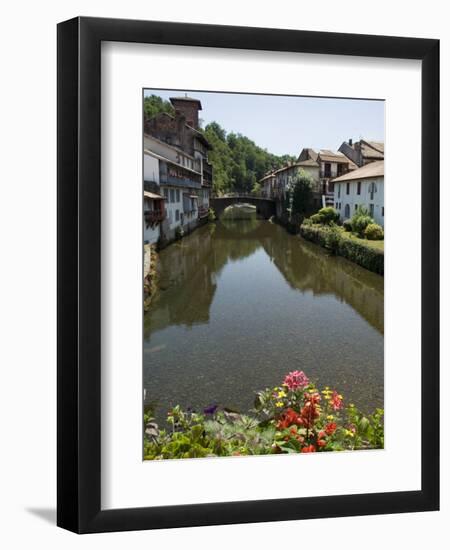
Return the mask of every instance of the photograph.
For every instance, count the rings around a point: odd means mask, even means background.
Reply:
[[[384,100],[143,89],[143,241],[144,245],[143,330],[143,460],[154,460],[384,449]]]

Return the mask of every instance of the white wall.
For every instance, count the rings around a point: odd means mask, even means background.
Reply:
[[[147,3],[136,0],[103,2],[99,0],[69,0],[58,2],[25,0],[20,3],[8,3],[4,8],[4,25],[1,33],[2,75],[11,85],[0,88],[2,110],[1,163],[3,212],[0,219],[3,259],[1,294],[4,333],[0,361],[5,373],[4,390],[0,404],[3,452],[0,457],[0,512],[3,520],[0,542],[4,548],[16,549],[42,546],[49,550],[97,549],[102,544],[111,550],[142,547],[222,550],[246,546],[263,550],[280,548],[292,541],[306,541],[315,549],[376,550],[399,547],[417,550],[433,546],[446,546],[450,516],[450,441],[448,429],[450,418],[450,400],[441,398],[442,498],[442,512],[309,520],[285,522],[76,536],[55,527],[56,422],[55,418],[56,356],[56,207],[56,69],[56,22],[82,14],[88,16],[182,21],[345,32],[441,38],[441,97],[450,98],[450,38],[444,2],[429,0],[426,6],[419,0],[399,1],[379,0],[376,10],[351,12],[332,0],[321,0],[321,18],[314,9],[306,9],[303,3],[261,0],[256,11],[252,2],[228,0],[228,10],[210,2],[174,0],[170,3]],[[25,128],[30,128],[30,96],[39,108],[33,109],[33,128],[39,128],[39,137],[27,151],[27,164],[33,167],[33,178],[24,178],[18,167],[23,166],[23,136]],[[442,281],[450,281],[450,217],[442,215]],[[441,105],[442,121],[441,145],[442,173],[450,141],[450,102],[444,100]],[[442,335],[450,333],[450,284],[441,286]],[[442,338],[442,366],[450,363],[450,338]],[[450,186],[442,185],[442,214],[450,201]],[[450,371],[442,368],[442,397],[450,384]],[[280,472],[280,483],[289,478],[290,472]],[[30,225],[23,220],[33,220],[33,238],[30,242]]]
[[[161,194],[166,197],[169,197],[165,201],[166,219],[169,225],[169,229],[174,229],[181,225],[181,213],[183,213],[183,192],[186,192],[188,190],[185,188],[161,185]],[[176,219],[176,213],[177,209],[179,213],[179,220]],[[165,194],[167,190],[168,194]]]
[[[357,193],[357,186],[358,182],[353,180],[349,182],[349,194],[347,194],[347,183],[343,182],[335,183],[334,188],[334,197],[335,207],[339,212],[341,220],[349,218],[353,215],[357,207],[364,206],[369,210],[372,203],[374,210],[373,217],[376,223],[384,227],[384,217],[383,213],[384,203],[384,177],[378,177],[380,178],[366,179],[361,180],[361,191],[359,195]],[[375,185],[375,189],[372,201],[370,193],[370,187],[373,182]],[[346,215],[345,206],[349,204],[349,215]]]
[[[144,181],[150,181],[155,182],[159,185],[159,160],[148,152],[144,153]]]

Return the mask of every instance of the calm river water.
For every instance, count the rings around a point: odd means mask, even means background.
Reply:
[[[198,410],[215,403],[245,412],[252,407],[255,391],[281,383],[285,373],[294,370],[302,370],[320,385],[327,385],[340,391],[348,403],[353,402],[367,413],[383,405],[383,303],[384,295],[383,278],[341,258],[328,256],[324,250],[296,236],[290,235],[282,227],[265,220],[258,220],[254,213],[245,219],[237,219],[240,211],[236,208],[228,211],[218,222],[204,226],[160,253],[160,290],[144,320],[144,367],[143,378],[147,405],[153,406],[159,423],[165,418],[167,410],[176,404]]]

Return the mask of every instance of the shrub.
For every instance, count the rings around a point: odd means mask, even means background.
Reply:
[[[339,221],[339,213],[332,207],[325,207],[321,209],[320,209],[318,213],[318,214],[321,218],[323,224],[328,225],[332,223],[335,223]]]
[[[353,215],[351,219],[352,231],[356,233],[361,237],[364,237],[364,231],[368,224],[374,223],[374,221],[370,215],[368,210],[364,206],[360,206]]]
[[[322,224],[323,220],[322,216],[318,213],[317,213],[313,215],[308,219],[311,220],[312,225],[313,224]]]
[[[343,221],[343,227],[346,232],[351,232],[352,230],[352,223],[350,219],[347,219]]]
[[[365,236],[368,240],[382,240],[384,239],[384,235],[383,228],[379,225],[375,223],[371,223],[365,228],[364,232]]]
[[[337,248],[334,252],[363,267],[380,275],[384,275],[384,252],[354,239],[344,238],[340,237],[337,243]],[[320,245],[328,249],[333,243],[333,236],[329,235],[330,229],[322,227],[301,225],[300,232],[305,239]]]
[[[369,216],[364,215],[354,218],[352,218],[351,222],[352,226],[352,230],[356,233],[361,237],[364,237],[364,232],[367,226],[374,223],[374,220]]]
[[[340,231],[337,225],[333,223],[329,227],[324,230],[325,236],[325,247],[329,250],[335,254],[339,251],[339,245],[341,240]]]

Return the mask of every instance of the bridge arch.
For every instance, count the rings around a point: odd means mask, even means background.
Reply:
[[[239,204],[249,204],[256,207],[257,214],[264,218],[268,219],[272,216],[276,215],[276,205],[274,200],[266,198],[249,195],[235,195],[237,196],[214,197],[210,198],[210,205],[214,210],[217,217],[219,218],[227,207]]]

